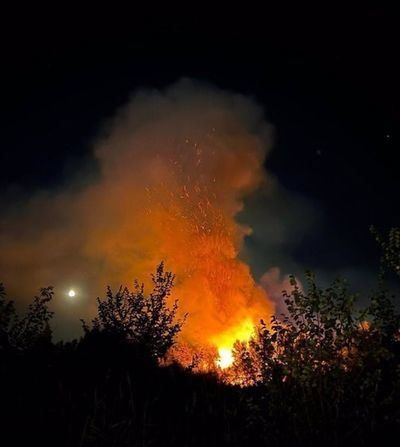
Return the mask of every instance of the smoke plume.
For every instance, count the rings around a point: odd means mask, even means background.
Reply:
[[[271,145],[271,126],[265,121],[262,110],[252,99],[189,80],[182,80],[163,91],[138,91],[105,127],[92,148],[99,170],[96,179],[83,188],[75,185],[61,191],[36,194],[23,206],[10,207],[1,222],[0,245],[1,252],[0,269],[8,290],[18,297],[29,296],[40,286],[51,284],[57,288],[57,309],[78,317],[84,305],[84,317],[93,313],[96,295],[102,295],[105,285],[130,285],[135,277],[145,281],[161,260],[177,276],[174,298],[179,298],[181,312],[189,315],[182,337],[190,343],[212,342],[225,335],[228,330],[269,315],[274,307],[263,288],[254,281],[249,266],[238,257],[245,237],[252,230],[235,219],[243,207],[244,200],[265,184],[266,176],[264,162]],[[76,287],[82,307],[68,308],[64,294],[70,286]]]

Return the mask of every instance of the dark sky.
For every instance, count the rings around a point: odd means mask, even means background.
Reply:
[[[220,87],[251,95],[265,107],[267,118],[275,126],[276,142],[266,164],[284,187],[309,201],[319,214],[321,222],[297,244],[293,256],[299,264],[317,269],[338,271],[342,266],[366,269],[374,265],[378,253],[368,231],[370,223],[383,228],[399,224],[398,200],[400,189],[397,156],[399,137],[399,87],[398,16],[391,10],[365,7],[359,10],[291,11],[276,13],[249,11],[227,15],[222,11],[197,11],[183,17],[136,13],[126,16],[104,11],[100,20],[90,14],[81,17],[61,12],[49,19],[44,16],[11,17],[2,37],[2,104],[0,164],[2,168],[0,179],[1,195],[6,198],[16,191],[30,192],[43,188],[57,189],[68,182],[77,167],[90,162],[90,145],[104,120],[129,99],[129,94],[139,87],[163,87],[184,76],[213,82]],[[296,217],[301,222],[301,209]]]

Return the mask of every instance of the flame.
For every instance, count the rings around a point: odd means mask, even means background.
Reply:
[[[176,274],[176,282],[171,301],[178,299],[180,312],[189,316],[179,336],[179,343],[217,353],[219,368],[228,367],[232,360],[232,348],[235,340],[248,340],[254,326],[262,318],[267,319],[275,310],[264,289],[255,282],[248,264],[239,257],[244,239],[252,230],[236,220],[237,214],[244,208],[244,199],[257,190],[266,180],[264,162],[270,146],[270,129],[259,106],[252,99],[184,79],[164,91],[139,91],[107,127],[93,149],[99,171],[95,181],[56,193],[35,198],[22,216],[10,217],[4,225],[4,236],[0,236],[0,249],[8,263],[0,262],[0,269],[7,278],[13,278],[16,289],[44,284],[62,285],[67,277],[85,286],[88,296],[101,296],[107,283],[114,288],[121,284],[130,285],[134,278],[146,281],[162,259],[167,269]],[[96,313],[96,302],[87,300],[86,319]],[[25,273],[24,282],[15,272]],[[31,265],[26,269],[27,258]],[[208,359],[204,364],[211,368]],[[43,251],[44,246],[52,249]]]
[[[263,165],[269,144],[269,131],[261,110],[250,99],[185,82],[174,87],[161,99],[151,97],[143,108],[140,97],[137,104],[131,105],[108,139],[98,146],[96,152],[103,167],[104,179],[93,201],[106,200],[106,209],[119,218],[117,230],[90,234],[86,247],[88,253],[100,253],[114,267],[119,265],[126,283],[135,277],[146,278],[160,260],[164,260],[167,268],[176,274],[177,279],[171,300],[179,299],[179,312],[189,315],[177,342],[219,352],[220,366],[230,363],[230,352],[236,340],[247,341],[253,332],[253,328],[262,318],[267,319],[275,310],[264,289],[255,282],[248,264],[239,257],[244,239],[252,230],[237,221],[236,216],[243,209],[244,199],[258,189],[265,181],[266,173]]]
[[[234,360],[232,349],[228,348],[227,348],[222,347],[218,348],[218,354],[219,356],[216,362],[216,365],[223,369],[230,367],[233,364]]]
[[[370,321],[366,320],[364,320],[360,322],[359,325],[358,324],[360,330],[365,331],[369,331],[371,329],[371,325]]]
[[[233,348],[236,341],[245,342],[249,341],[254,334],[255,321],[254,323],[251,318],[246,318],[237,326],[229,329],[225,332],[219,334],[212,339],[212,343],[217,346],[218,352],[218,357],[215,364],[222,369],[226,369],[232,365],[234,361]]]
[[[169,165],[170,181],[166,184],[147,185],[147,214],[153,216],[146,224],[152,234],[158,238],[158,250],[166,256],[168,267],[177,274],[177,281],[174,297],[179,297],[181,310],[190,314],[180,336],[180,341],[202,345],[210,345],[217,349],[218,357],[214,363],[223,370],[233,364],[232,348],[236,340],[247,342],[253,333],[254,325],[270,313],[272,307],[263,289],[256,284],[252,277],[249,267],[238,257],[241,243],[248,229],[238,224],[233,218],[236,213],[235,208],[227,210],[221,193],[218,177],[213,177],[212,181],[202,174],[202,169],[198,166],[195,171],[192,164],[198,164],[198,156],[188,157],[191,153],[188,147],[185,159],[176,159]],[[181,171],[198,172],[194,178],[185,178],[185,184],[179,184]],[[197,150],[191,154],[197,155]]]

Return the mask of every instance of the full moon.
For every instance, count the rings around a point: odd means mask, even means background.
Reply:
[[[70,289],[68,293],[68,296],[71,297],[75,297],[76,293],[73,289]]]

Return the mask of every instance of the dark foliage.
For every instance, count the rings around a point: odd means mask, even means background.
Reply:
[[[13,349],[22,350],[30,349],[40,344],[51,342],[51,331],[49,323],[54,313],[48,310],[48,304],[52,299],[54,294],[53,287],[41,288],[39,296],[35,296],[33,302],[29,305],[27,313],[21,318],[17,314],[13,301],[7,299],[3,285],[4,284],[0,284],[0,351]]]
[[[92,322],[91,329],[83,320],[83,330],[88,337],[93,333],[103,332],[108,335],[146,348],[154,358],[161,359],[173,345],[177,335],[180,331],[184,321],[176,321],[176,313],[179,305],[176,300],[171,308],[168,307],[167,300],[170,295],[175,278],[173,274],[164,270],[164,264],[162,263],[156,268],[156,273],[152,275],[153,289],[148,297],[144,292],[144,285],[135,281],[133,291],[122,287],[114,294],[108,286],[105,300],[98,299],[98,315]]]
[[[371,231],[382,250],[381,266],[384,272],[386,268],[388,268],[393,271],[400,276],[400,228],[391,228],[387,235],[383,235],[378,232],[376,228],[372,226]]]
[[[98,315],[90,327],[84,323],[84,335],[78,342],[54,344],[50,342],[48,303],[52,296],[52,289],[43,289],[22,319],[17,316],[13,303],[6,299],[4,289],[0,286],[0,357],[1,435],[2,445],[24,445],[93,446],[169,446],[328,445],[332,446],[385,445],[400,431],[400,320],[395,301],[386,288],[381,274],[376,292],[371,292],[369,304],[363,309],[357,307],[357,297],[349,291],[344,281],[337,281],[326,290],[319,287],[311,273],[303,287],[292,278],[292,290],[284,294],[287,306],[287,314],[273,317],[271,324],[261,322],[256,335],[248,344],[236,343],[234,367],[222,376],[229,384],[215,374],[196,374],[175,364],[159,367],[159,361],[173,344],[183,322],[176,320],[177,302],[170,309],[166,303],[175,279],[160,264],[153,278],[154,289],[149,296],[145,296],[143,286],[136,283],[133,291],[121,288],[115,294],[108,288],[106,299],[98,301]],[[389,236],[389,242],[383,245],[385,266],[397,268],[396,236]]]
[[[240,385],[253,385],[258,391],[251,399],[253,412],[251,416],[259,431],[265,433],[265,438],[280,439],[285,445],[294,442],[303,444],[321,442],[330,445],[343,445],[346,441],[363,445],[368,445],[379,436],[392,432],[394,426],[400,428],[400,362],[399,315],[384,289],[379,289],[373,296],[368,306],[360,311],[355,308],[355,296],[349,293],[344,282],[338,281],[326,290],[318,289],[313,276],[309,273],[304,291],[292,278],[293,291],[285,294],[288,313],[279,317],[273,317],[270,327],[262,322],[255,337],[247,344],[236,344],[236,359],[232,373]]]

